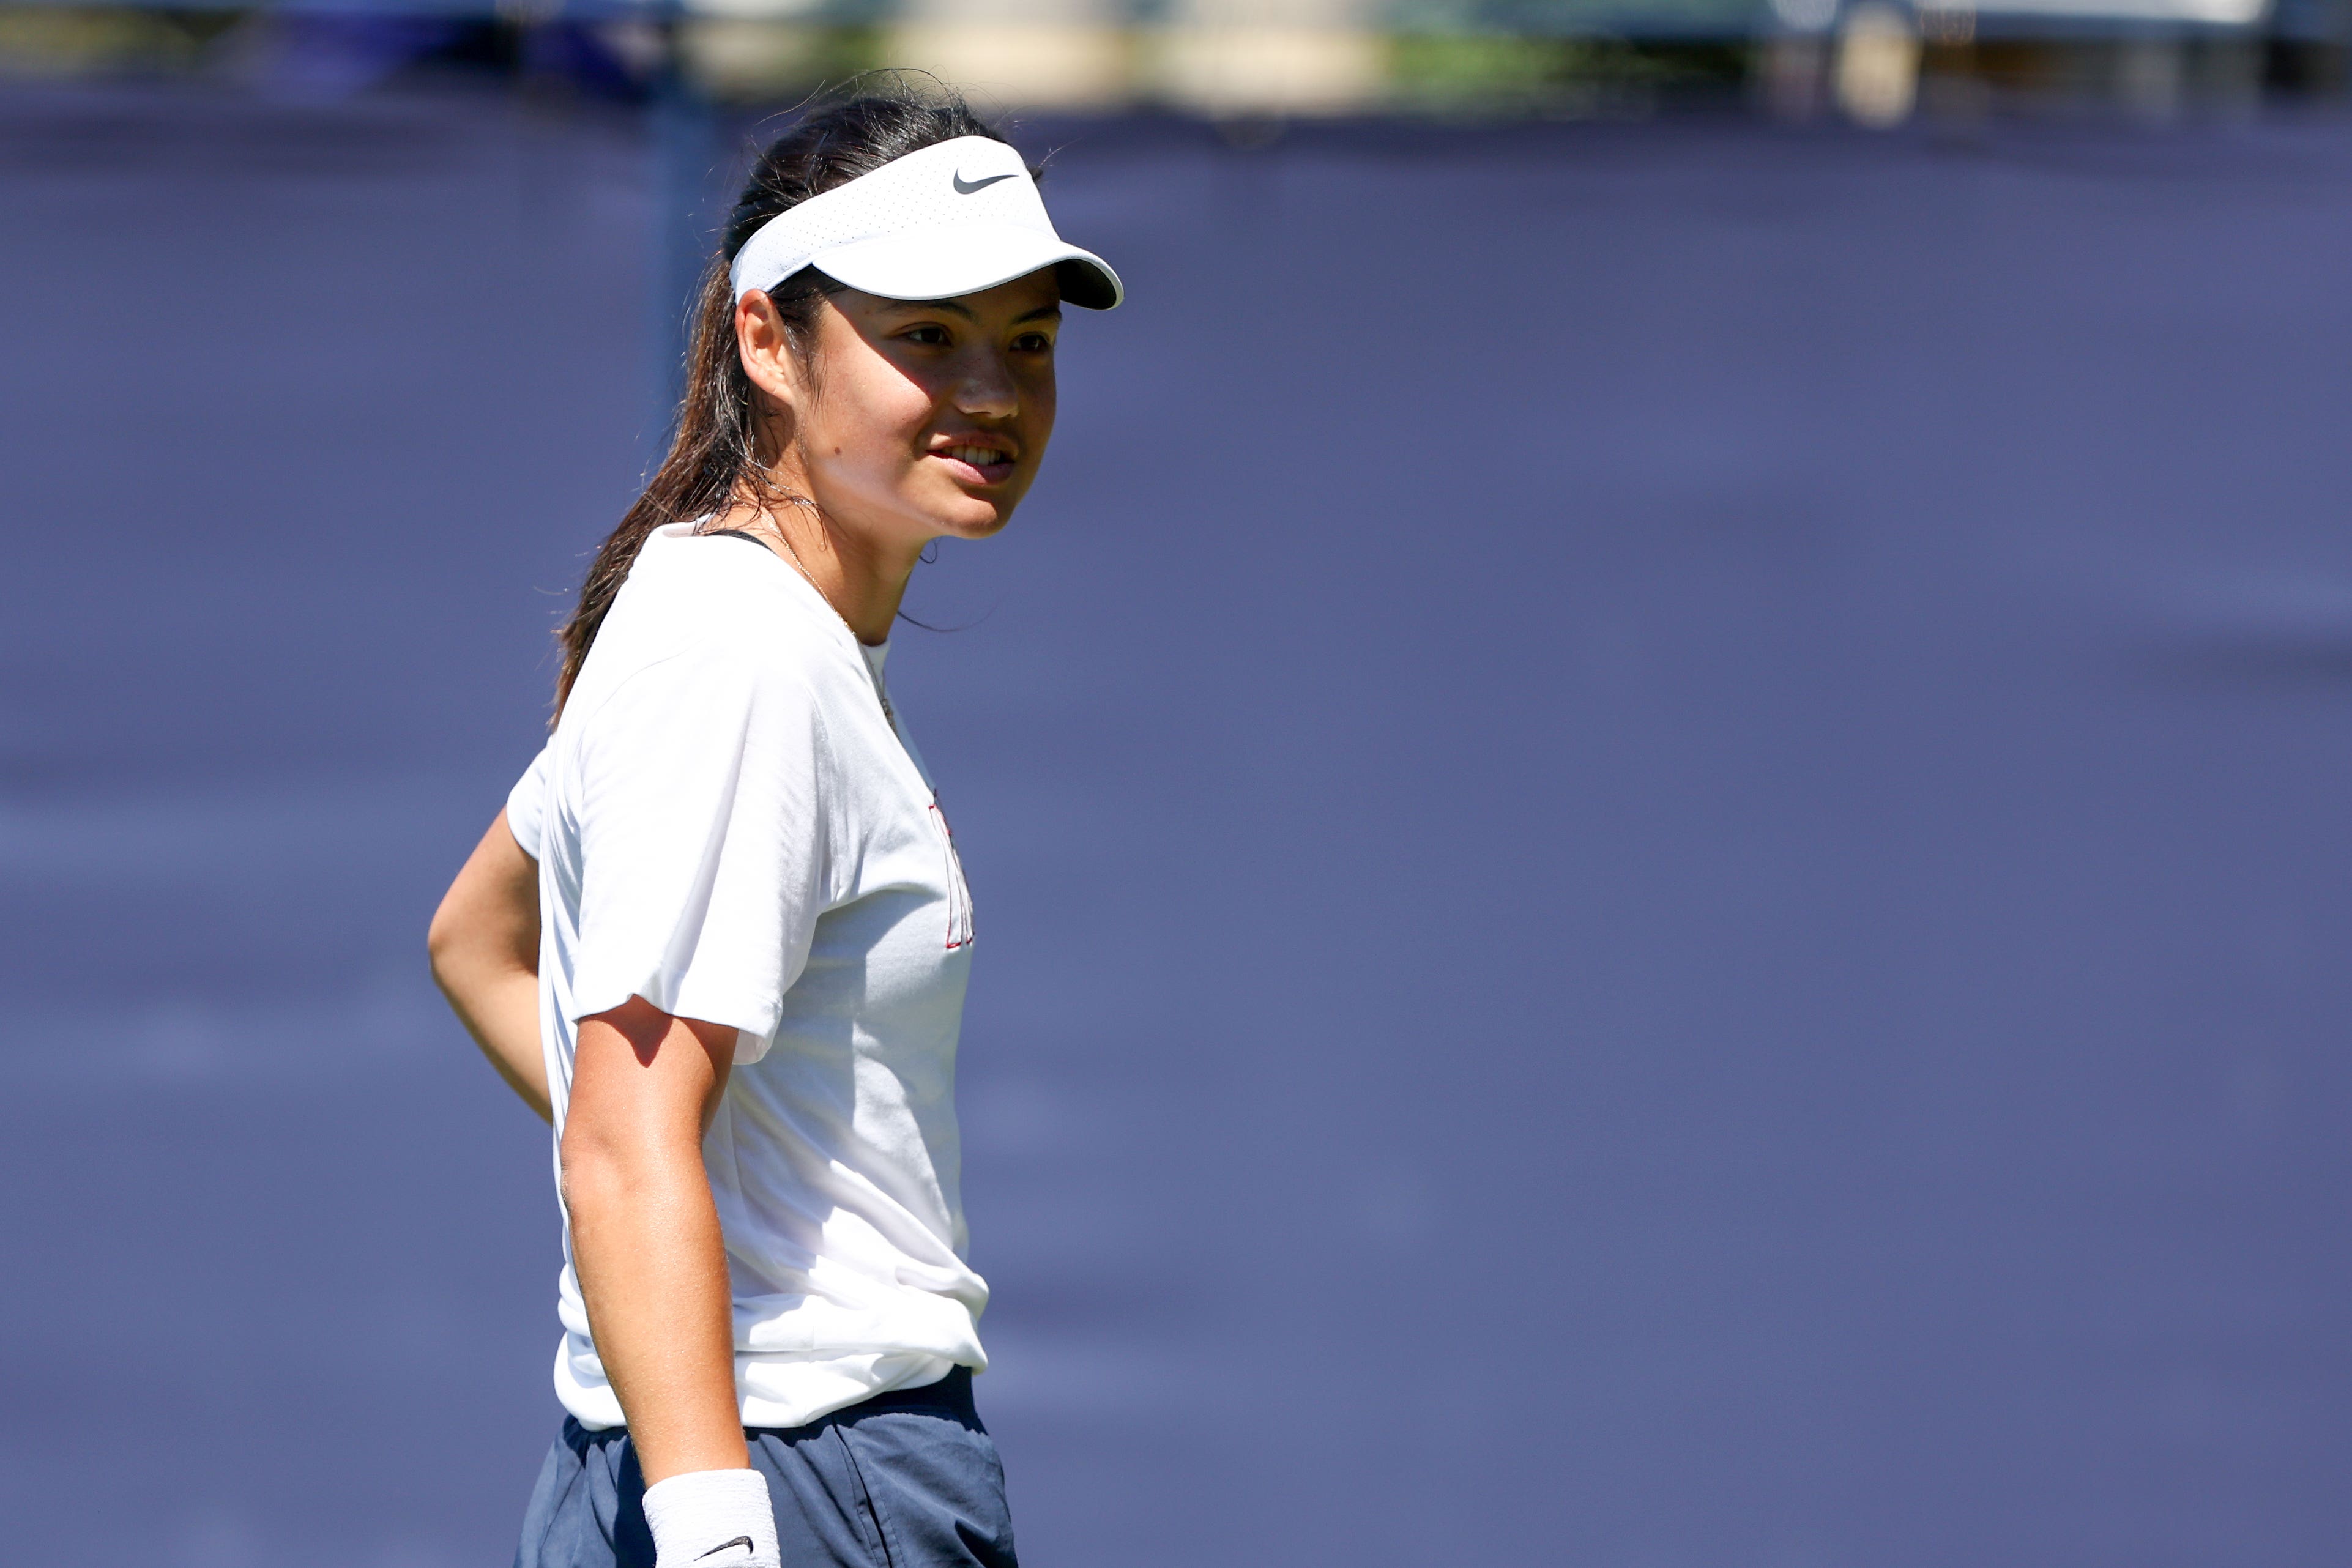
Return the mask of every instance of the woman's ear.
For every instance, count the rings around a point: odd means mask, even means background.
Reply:
[[[787,412],[796,412],[801,394],[799,366],[785,326],[767,293],[754,289],[736,303],[734,318],[735,332],[741,362],[751,383]]]

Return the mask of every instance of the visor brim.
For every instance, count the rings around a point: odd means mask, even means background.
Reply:
[[[1121,302],[1125,290],[1117,274],[1100,257],[1039,230],[1009,225],[961,224],[952,226],[902,232],[841,246],[812,256],[808,264],[848,287],[885,298],[908,300],[941,299],[978,292],[1048,267],[1055,268],[1064,301],[1085,308],[1109,309]]]

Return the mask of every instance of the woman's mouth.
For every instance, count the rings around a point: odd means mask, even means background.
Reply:
[[[961,476],[969,482],[983,485],[997,484],[1010,476],[1013,467],[1013,459],[1011,454],[996,447],[969,444],[951,444],[933,450],[932,455],[964,471]]]

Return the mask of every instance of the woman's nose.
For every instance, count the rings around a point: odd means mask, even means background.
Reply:
[[[961,413],[980,417],[1008,418],[1018,411],[1017,388],[1009,366],[998,356],[989,356],[975,362],[957,385],[956,403]]]

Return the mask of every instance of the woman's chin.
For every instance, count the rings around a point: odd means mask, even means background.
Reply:
[[[970,539],[986,538],[1002,530],[1010,520],[1013,509],[1012,505],[982,504],[947,508],[935,515],[940,530],[944,536]]]
[[[917,502],[901,497],[885,509],[866,509],[862,519],[858,508],[838,503],[831,505],[820,495],[819,507],[836,522],[887,553],[920,550],[939,538],[977,539],[988,538],[1002,530],[1011,517],[1014,507],[965,495],[950,497],[927,497]]]

